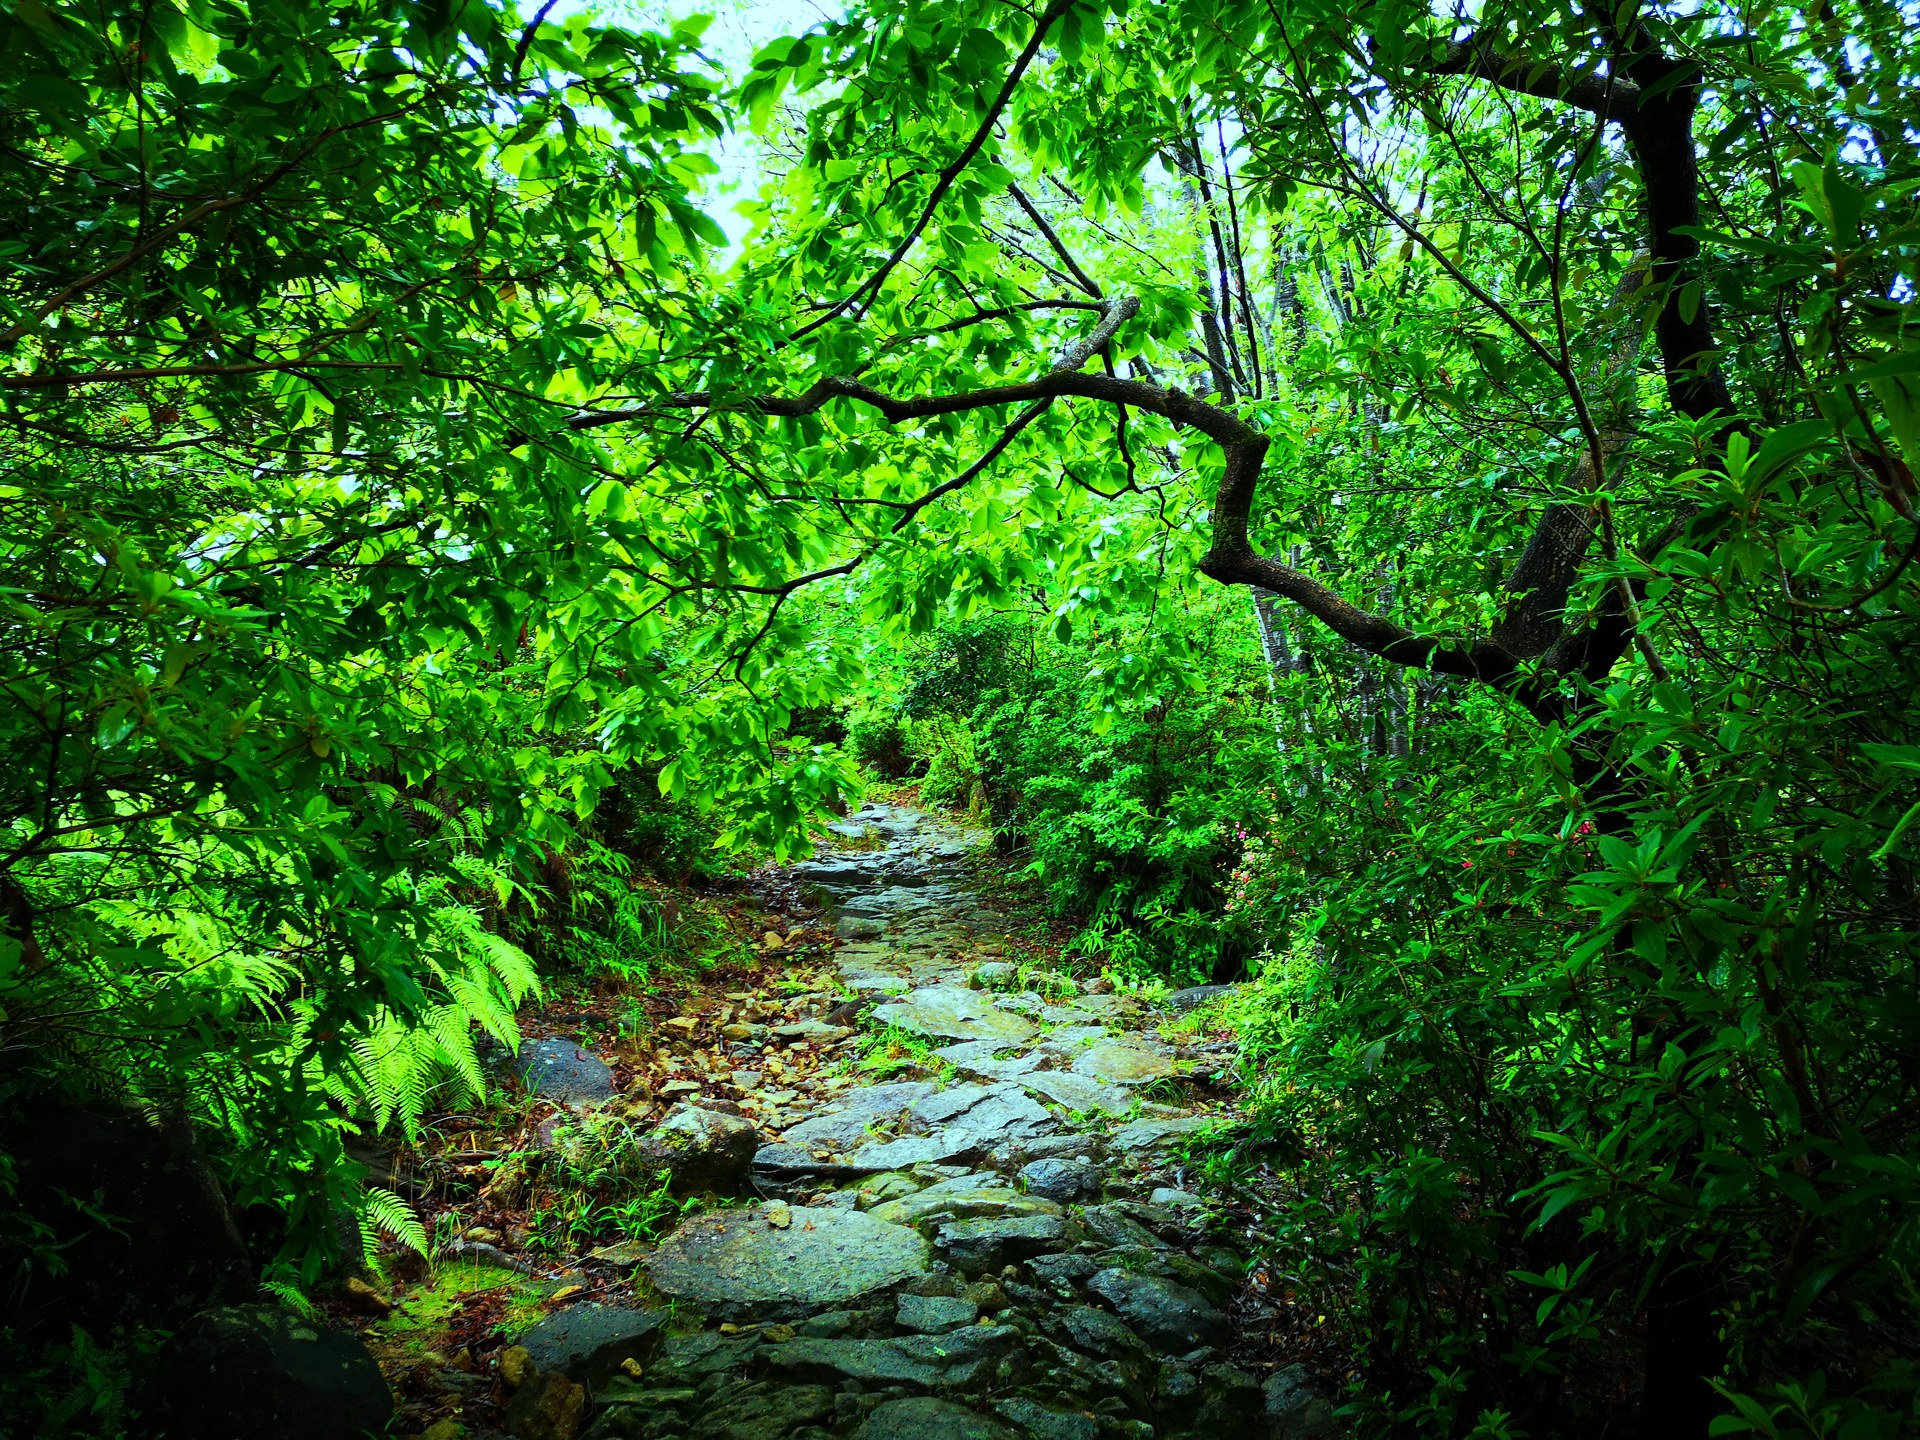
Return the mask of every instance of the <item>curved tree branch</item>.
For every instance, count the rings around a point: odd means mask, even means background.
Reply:
[[[789,338],[795,342],[827,324],[868,297],[877,295],[889,275],[916,243],[952,185],[984,146],[1053,23],[1071,7],[1075,0],[1053,0],[1035,23],[1034,31],[971,138],[958,157],[942,170],[918,217],[882,265],[871,277],[818,317],[795,331]]]

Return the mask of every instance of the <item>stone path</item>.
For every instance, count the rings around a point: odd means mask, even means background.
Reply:
[[[738,1101],[686,1119],[712,1102],[693,1094],[654,1152],[700,1164],[710,1119],[735,1149],[751,1123],[750,1202],[692,1215],[647,1254],[625,1252],[633,1296],[617,1305],[575,1306],[536,1326],[506,1367],[521,1370],[508,1427],[529,1440],[581,1433],[593,1440],[867,1440],[1271,1436],[1298,1440],[1331,1433],[1326,1408],[1288,1370],[1262,1381],[1227,1362],[1229,1311],[1245,1262],[1208,1231],[1201,1198],[1173,1187],[1158,1166],[1210,1117],[1183,1077],[1220,1056],[1177,1046],[1157,1033],[1189,997],[1163,1009],[1055,974],[1027,974],[1008,957],[1008,920],[965,886],[962,861],[978,837],[916,809],[870,804],[836,827],[838,845],[794,869],[834,920],[839,987],[725,1031]],[[781,1053],[854,1052],[878,1031],[927,1052],[911,1077],[867,1082],[856,1071],[769,1093],[760,1076],[788,1072]]]

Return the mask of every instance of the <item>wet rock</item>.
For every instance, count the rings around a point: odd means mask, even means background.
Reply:
[[[1166,1249],[1165,1243],[1128,1213],[1129,1207],[1116,1204],[1086,1206],[1080,1213],[1082,1222],[1095,1240],[1108,1249]]]
[[[1065,1157],[1086,1160],[1095,1158],[1105,1150],[1105,1141],[1095,1134],[1068,1132],[1038,1137],[1021,1142],[1019,1148],[1022,1158],[1026,1160],[1061,1158]]]
[[[1015,1433],[996,1422],[958,1405],[932,1397],[909,1397],[885,1402],[874,1411],[854,1434],[854,1440],[1017,1440]]]
[[[708,1330],[668,1336],[658,1357],[646,1375],[648,1385],[706,1387],[716,1382],[732,1383],[731,1376],[752,1364],[765,1345],[758,1333],[728,1336]],[[617,1380],[610,1383],[610,1388],[621,1383]]]
[[[753,1172],[756,1185],[770,1186],[789,1183],[801,1177],[811,1176],[834,1183],[847,1182],[892,1170],[899,1164],[911,1164],[937,1155],[939,1147],[920,1139],[916,1146],[890,1150],[885,1146],[874,1146],[870,1153],[851,1157],[780,1142],[761,1146],[754,1156]]]
[[[1050,1408],[1023,1396],[996,1401],[993,1408],[998,1415],[1038,1440],[1096,1440],[1100,1432],[1099,1424],[1092,1412],[1066,1411]]]
[[[1134,1096],[1118,1086],[1069,1071],[1035,1070],[1015,1073],[1014,1078],[1024,1088],[1071,1111],[1083,1113],[1125,1114],[1133,1107]]]
[[[767,1349],[766,1361],[777,1370],[806,1373],[824,1371],[861,1382],[902,1383],[928,1387],[962,1388],[975,1386],[994,1370],[995,1362],[1017,1344],[1020,1334],[1010,1326],[975,1326],[941,1336],[911,1335],[885,1339],[823,1339],[801,1338]]]
[[[882,1172],[860,1182],[855,1191],[857,1208],[867,1210],[917,1192],[921,1184],[908,1175],[896,1172]]]
[[[1203,1401],[1203,1383],[1198,1373],[1186,1364],[1173,1363],[1163,1367],[1155,1400],[1157,1418],[1183,1427],[1195,1418]]]
[[[393,1398],[377,1365],[356,1335],[328,1329],[273,1305],[241,1305],[201,1311],[173,1336],[162,1353],[158,1399],[169,1420],[167,1434],[199,1440],[229,1440],[241,1436],[273,1436],[277,1440],[359,1440],[365,1431],[382,1432],[393,1414]]]
[[[1225,1314],[1197,1290],[1157,1276],[1131,1273],[1117,1268],[1100,1271],[1087,1282],[1087,1289],[1108,1304],[1138,1335],[1177,1354],[1201,1345],[1217,1343],[1225,1336]]]
[[[1060,1213],[1060,1206],[1051,1200],[1014,1191],[989,1176],[967,1176],[939,1183],[917,1193],[875,1206],[869,1212],[877,1219],[892,1223],[914,1225],[929,1221]]]
[[[589,1253],[588,1259],[618,1270],[629,1270],[641,1262],[654,1248],[647,1242],[628,1239],[616,1242],[612,1245],[596,1248]]]
[[[1109,1144],[1115,1152],[1124,1153],[1160,1149],[1218,1122],[1218,1117],[1210,1115],[1196,1115],[1161,1119],[1145,1119],[1124,1125],[1115,1130],[1109,1138]]]
[[[1134,1039],[1114,1039],[1098,1042],[1088,1047],[1075,1058],[1072,1069],[1077,1074],[1118,1085],[1135,1085],[1179,1074],[1177,1063],[1169,1052]]]
[[[505,1422],[508,1433],[517,1440],[574,1440],[585,1413],[587,1396],[583,1387],[558,1374],[536,1376],[516,1392],[508,1407]]]
[[[1135,1351],[1141,1348],[1140,1338],[1120,1320],[1106,1311],[1084,1305],[1062,1306],[1053,1316],[1066,1331],[1077,1348],[1095,1355],[1110,1355]]]
[[[822,1209],[805,1211],[806,1223],[779,1230],[766,1225],[766,1206],[696,1215],[661,1243],[646,1265],[655,1286],[668,1295],[729,1312],[762,1309],[815,1310],[848,1303],[928,1272],[930,1261],[928,1243],[910,1228],[884,1223],[858,1211]]]
[[[517,1340],[535,1371],[559,1374],[595,1389],[618,1373],[629,1358],[643,1365],[651,1360],[663,1341],[663,1317],[655,1312],[596,1304],[579,1304],[541,1320]]]
[[[974,1324],[980,1316],[980,1307],[971,1301],[956,1297],[924,1296],[903,1294],[897,1299],[896,1322],[901,1328],[925,1334],[941,1334]]]
[[[1341,1431],[1332,1404],[1312,1385],[1304,1366],[1293,1365],[1276,1372],[1262,1385],[1269,1440],[1327,1440]]]
[[[937,1233],[936,1246],[960,1272],[974,1276],[997,1271],[1010,1262],[1066,1248],[1072,1241],[1065,1221],[1057,1216],[1035,1215],[992,1219],[961,1220],[942,1225]]]
[[[781,1138],[787,1144],[824,1152],[844,1152],[869,1142],[876,1127],[898,1127],[911,1107],[935,1094],[935,1086],[925,1082],[901,1082],[857,1089],[831,1109],[787,1129]]]
[[[1149,1198],[1150,1203],[1156,1207],[1163,1206],[1178,1210],[1193,1210],[1204,1209],[1206,1202],[1202,1197],[1187,1191],[1160,1186],[1152,1191]]]
[[[977,965],[969,975],[969,985],[975,989],[995,990],[1007,988],[1017,983],[1019,969],[1014,964],[1003,961],[992,961]]]
[[[706,1440],[781,1440],[799,1427],[825,1421],[834,1414],[834,1392],[822,1384],[791,1386],[757,1386],[730,1393],[724,1403],[701,1418],[697,1433]]]
[[[796,1334],[814,1338],[841,1338],[857,1330],[869,1327],[875,1318],[875,1312],[866,1310],[841,1310],[822,1313],[799,1323],[796,1327]]]
[[[946,1156],[970,1159],[1058,1129],[1058,1120],[1024,1094],[1016,1084],[983,1086],[967,1085],[954,1086],[913,1105],[909,1118],[915,1128],[924,1128],[938,1141]]]
[[[1061,1204],[1074,1203],[1098,1194],[1100,1189],[1100,1173],[1094,1165],[1085,1160],[1052,1158],[1032,1161],[1021,1168],[1020,1177],[1029,1193]]]
[[[935,1056],[953,1065],[964,1074],[977,1076],[997,1083],[1026,1074],[1040,1064],[1043,1057],[1034,1052],[1022,1053],[1016,1051],[1003,1057],[998,1053],[1008,1049],[1003,1042],[990,1040],[960,1042],[935,1050]]]
[[[1089,1255],[1069,1254],[1035,1256],[1027,1262],[1028,1268],[1040,1283],[1067,1289],[1082,1284],[1103,1269],[1109,1268],[1106,1262]]]
[[[1237,992],[1242,987],[1232,984],[1210,984],[1189,987],[1171,992],[1164,999],[1163,1004],[1170,1009],[1180,1013],[1187,1012]]]
[[[616,1093],[611,1069],[601,1060],[574,1042],[562,1039],[544,1039],[524,1043],[515,1062],[524,1086],[532,1093],[563,1104],[588,1103],[609,1099]]]
[[[1100,1023],[1062,1024],[1045,1037],[1042,1048],[1070,1063],[1096,1042],[1103,1042],[1111,1039],[1107,1027]]]
[[[1034,1034],[1034,1026],[1027,1020],[999,1009],[978,992],[951,985],[931,985],[912,992],[907,998],[876,1007],[872,1015],[881,1022],[924,1035],[954,1040],[993,1039],[1008,1045],[1025,1041]]]
[[[644,1168],[656,1167],[670,1174],[675,1190],[737,1194],[743,1191],[761,1145],[757,1129],[743,1118],[701,1106],[684,1104],[672,1108],[662,1120],[634,1143],[635,1163]]]
[[[1000,1314],[1011,1307],[1012,1301],[999,1281],[982,1279],[966,1284],[960,1291],[962,1297],[978,1305],[983,1312],[990,1315]]]

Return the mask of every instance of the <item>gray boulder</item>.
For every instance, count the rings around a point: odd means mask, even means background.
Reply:
[[[904,1293],[897,1297],[896,1322],[901,1328],[925,1334],[943,1334],[974,1324],[980,1316],[980,1307],[973,1301],[957,1297],[912,1295]]]
[[[1100,1188],[1100,1172],[1093,1164],[1085,1160],[1053,1158],[1031,1161],[1021,1169],[1020,1176],[1030,1194],[1060,1203],[1073,1203],[1098,1195]]]
[[[995,1403],[994,1408],[998,1415],[1019,1427],[1037,1440],[1096,1440],[1100,1433],[1099,1423],[1091,1413],[1053,1409],[1024,1396],[1016,1396]]]
[[[673,1108],[653,1128],[634,1142],[634,1162],[641,1166],[668,1171],[676,1190],[743,1194],[760,1145],[759,1133],[751,1123],[739,1116],[684,1103]]]
[[[1304,1367],[1296,1364],[1275,1373],[1262,1385],[1269,1440],[1328,1440],[1339,1433],[1340,1427],[1332,1405],[1312,1384]]]
[[[998,1271],[1006,1263],[1064,1249],[1072,1242],[1066,1222],[1055,1215],[1035,1215],[953,1221],[939,1227],[934,1244],[958,1270],[970,1276]]]
[[[530,1092],[562,1104],[589,1103],[609,1099],[616,1093],[611,1069],[601,1060],[574,1042],[562,1039],[546,1039],[528,1042],[521,1047],[516,1064],[522,1082]]]
[[[621,1371],[622,1362],[630,1358],[642,1364],[650,1362],[662,1341],[663,1316],[653,1312],[596,1304],[580,1304],[544,1318],[515,1342],[526,1349],[536,1371],[559,1374],[595,1389]]]
[[[1136,1274],[1116,1268],[1100,1272],[1089,1280],[1086,1288],[1105,1302],[1139,1335],[1176,1354],[1219,1342],[1225,1337],[1226,1315],[1198,1291],[1156,1276]]]
[[[1168,1248],[1162,1241],[1129,1213],[1130,1207],[1118,1204],[1086,1206],[1081,1214],[1082,1221],[1097,1241],[1109,1249],[1130,1249],[1151,1250]]]
[[[1028,1267],[1039,1283],[1067,1288],[1084,1283],[1095,1274],[1109,1266],[1109,1261],[1084,1254],[1067,1253],[1063,1254],[1035,1256],[1027,1262]]]
[[[185,1440],[230,1440],[243,1436],[273,1436],[277,1440],[360,1440],[367,1432],[383,1433],[393,1414],[393,1398],[377,1365],[356,1335],[328,1329],[274,1305],[240,1305],[201,1311],[170,1339],[161,1357],[159,1401],[170,1422],[167,1433]]]
[[[1065,1329],[1077,1349],[1090,1354],[1109,1357],[1134,1352],[1141,1348],[1139,1338],[1118,1319],[1105,1311],[1084,1305],[1062,1306],[1054,1315]]]

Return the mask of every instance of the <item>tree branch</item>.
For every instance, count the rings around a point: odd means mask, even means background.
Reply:
[[[985,114],[971,139],[957,158],[940,172],[938,179],[919,217],[875,274],[817,318],[797,330],[788,338],[794,342],[821,328],[870,295],[877,295],[885,280],[915,244],[948,191],[984,145],[1053,23],[1071,7],[1075,0],[1052,0],[1037,22],[1033,33]]]
[[[1009,192],[1066,266],[1083,290],[1096,300],[1105,299],[1101,288],[1083,269],[1036,206],[1017,184],[1009,184]]]
[[[1622,122],[1640,108],[1641,88],[1624,77],[1572,71],[1528,57],[1500,54],[1488,40],[1476,35],[1450,43],[1441,59],[1426,67],[1427,73],[1437,76],[1462,76],[1486,80],[1508,90],[1570,105],[1596,115],[1604,121]]]

